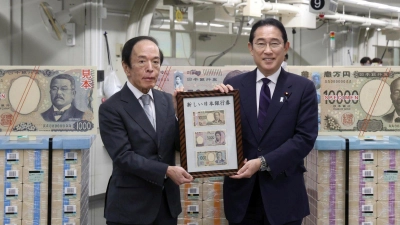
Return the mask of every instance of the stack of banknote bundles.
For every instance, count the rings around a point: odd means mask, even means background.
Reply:
[[[24,150],[23,181],[22,193],[23,197],[22,210],[22,224],[47,224],[48,201],[48,197],[49,159],[49,150]]]
[[[398,221],[400,221],[400,188],[399,179],[400,157],[400,150],[378,150],[377,153],[377,207],[377,224],[394,224]]]
[[[24,155],[22,150],[0,150],[0,179],[5,182],[0,182],[0,224],[15,224],[20,225],[22,216],[22,179],[23,159]]]
[[[89,165],[89,150],[54,150],[53,157],[53,175],[52,190],[53,188],[52,197],[52,223],[57,224],[57,221],[79,224],[84,224],[87,219],[88,211]]]

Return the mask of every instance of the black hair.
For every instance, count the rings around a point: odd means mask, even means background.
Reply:
[[[288,54],[285,54],[285,58],[287,61],[288,57]]]
[[[382,60],[379,58],[373,58],[371,62],[371,63],[375,63],[382,64]]]
[[[265,26],[274,26],[280,30],[282,34],[282,38],[285,45],[288,40],[286,31],[283,25],[280,21],[273,18],[266,18],[256,22],[252,27],[249,38],[249,42],[253,45],[254,35],[255,31],[260,27]]]
[[[122,62],[124,62],[130,69],[131,67],[131,55],[133,47],[140,41],[144,40],[148,40],[151,41],[157,45],[158,48],[158,43],[156,39],[150,36],[139,36],[131,39],[126,42],[122,50]],[[163,60],[163,54],[159,47],[160,62],[160,66],[162,64]]]
[[[215,134],[215,135],[218,134],[221,136],[221,132],[220,131],[216,131]]]
[[[360,64],[364,64],[368,62],[368,61],[371,62],[371,59],[368,57],[364,57],[360,60]]]
[[[50,86],[51,87],[53,83],[56,79],[65,79],[70,81],[71,83],[71,89],[75,89],[75,80],[71,75],[67,74],[60,74],[56,76],[51,79]]]

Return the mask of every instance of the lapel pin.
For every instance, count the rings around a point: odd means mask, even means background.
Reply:
[[[285,97],[281,97],[280,100],[280,102],[283,102],[284,98]]]
[[[285,92],[284,94],[286,99],[288,99],[290,95],[288,92]]]

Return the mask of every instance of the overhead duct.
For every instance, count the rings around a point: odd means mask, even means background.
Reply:
[[[264,6],[261,11],[265,14],[268,14],[272,12],[274,13],[276,12],[282,14],[288,14],[286,13],[292,14],[296,14],[303,10],[298,7],[293,5],[280,3],[274,3],[266,2],[265,1]],[[307,9],[308,11],[308,7],[307,5]]]
[[[389,26],[393,26],[393,28],[395,28],[400,29],[400,27],[398,23],[396,24],[386,21],[388,20],[369,18],[365,17],[361,17],[352,15],[340,14],[336,13],[335,15],[326,15],[325,14],[324,19],[336,20],[348,22],[359,23],[362,25],[369,26],[384,27],[382,28]]]

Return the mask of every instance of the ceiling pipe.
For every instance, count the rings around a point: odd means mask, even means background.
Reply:
[[[370,26],[385,27],[386,27],[391,24],[391,23],[385,20],[381,19],[376,19],[364,17],[355,16],[351,15],[341,14],[336,13],[335,15],[324,15],[324,17],[325,19],[345,21],[348,22],[353,22],[363,24],[370,24]],[[398,24],[397,25],[392,23],[393,26],[393,27],[400,28]]]
[[[283,13],[291,13],[295,14],[299,13],[301,9],[295,6],[289,4],[277,3],[266,2],[265,1],[264,6],[261,11],[266,14],[268,14],[269,11]]]

